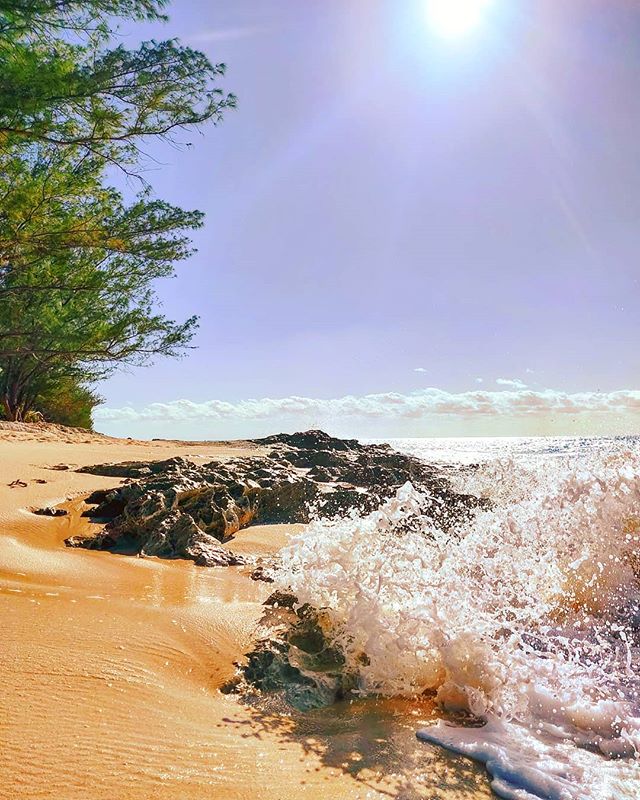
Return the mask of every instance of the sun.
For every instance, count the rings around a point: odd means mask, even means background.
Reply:
[[[456,39],[469,35],[481,25],[492,0],[426,0],[425,9],[428,23],[432,30],[443,38]]]

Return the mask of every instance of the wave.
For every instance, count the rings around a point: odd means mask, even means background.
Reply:
[[[570,459],[514,459],[487,462],[474,471],[460,470],[460,487],[490,496],[493,506],[446,530],[434,524],[430,512],[437,499],[420,494],[408,483],[376,513],[313,523],[285,549],[277,584],[294,592],[300,601],[322,610],[328,638],[344,655],[345,665],[362,695],[413,696],[432,692],[444,711],[468,714],[484,724],[464,727],[441,722],[417,734],[423,741],[437,743],[487,764],[495,793],[508,800],[615,800],[640,797],[640,453],[620,447],[591,447]]]

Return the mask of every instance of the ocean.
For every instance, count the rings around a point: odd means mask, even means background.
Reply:
[[[638,800],[640,791],[640,439],[633,437],[599,438],[423,439],[388,440],[393,447],[443,467],[457,490],[486,498],[485,507],[443,529],[434,524],[428,511],[435,501],[407,484],[379,510],[366,516],[314,522],[287,548],[277,583],[294,591],[300,601],[324,610],[328,636],[345,656],[345,669],[356,676],[357,690],[363,696],[404,697],[434,696],[443,711],[443,720],[415,732],[425,747],[443,747],[485,764],[495,794],[507,800]]]

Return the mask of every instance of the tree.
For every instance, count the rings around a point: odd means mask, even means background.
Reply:
[[[25,421],[38,421],[53,422],[64,425],[89,429],[93,429],[92,411],[104,400],[88,386],[81,383],[79,379],[72,375],[44,375],[41,380],[34,403],[35,413],[26,412]],[[3,418],[3,409],[0,407],[0,418]]]
[[[102,183],[102,163],[99,158],[86,156],[78,160],[47,146],[33,145],[27,153],[0,158],[0,299],[21,292],[99,289],[108,269],[117,270],[120,280],[124,256],[130,256],[126,269],[145,269],[147,258],[163,264],[166,275],[172,274],[172,262],[185,259],[191,252],[189,238],[176,232],[202,225],[202,215],[197,212],[185,212],[159,200],[152,200],[149,188],[140,194],[136,203],[125,210],[120,192]],[[12,330],[0,328],[0,347]]]
[[[173,277],[176,263],[192,254],[187,232],[201,226],[203,217],[199,212],[186,211],[151,197],[149,189],[143,191],[129,206],[114,188],[95,193],[95,182],[100,179],[99,164],[76,185],[73,180],[77,166],[60,160],[35,159],[31,170],[35,181],[51,186],[74,188],[67,195],[55,194],[55,202],[61,215],[60,236],[54,230],[40,253],[37,239],[28,246],[16,247],[11,261],[3,266],[0,311],[0,393],[6,417],[19,420],[34,407],[43,381],[70,376],[83,385],[102,378],[120,364],[138,364],[155,355],[176,356],[191,341],[197,321],[194,317],[176,324],[157,311],[153,283],[159,278]],[[81,220],[70,234],[68,221]],[[45,162],[56,174],[42,171]],[[87,196],[77,189],[86,184]]]
[[[74,147],[100,156],[124,169],[139,160],[139,141],[147,137],[161,137],[172,140],[178,131],[209,121],[219,122],[225,110],[235,106],[235,96],[225,93],[216,84],[225,71],[225,64],[212,65],[203,53],[181,45],[174,40],[144,42],[135,50],[111,46],[113,17],[118,14],[130,19],[162,19],[165,2],[150,0],[120,0],[113,3],[95,0],[84,3],[64,0],[37,0],[33,2],[0,0],[0,149],[20,148],[37,141],[58,147]]]
[[[235,106],[235,98],[218,87],[225,65],[212,65],[205,55],[173,40],[144,42],[134,51],[113,43],[114,16],[129,19],[164,19],[165,0],[0,0],[0,397],[5,416],[18,421],[38,405],[60,415],[61,404],[54,401],[55,391],[66,391],[82,406],[91,408],[91,383],[105,377],[120,364],[139,364],[156,355],[178,356],[189,345],[197,324],[195,316],[179,324],[159,313],[153,287],[155,279],[174,276],[174,265],[192,253],[188,232],[202,225],[201,213],[183,210],[153,197],[147,185],[128,206],[119,191],[107,181],[107,169],[115,166],[129,175],[137,175],[142,163],[141,142],[150,137],[177,142],[178,132],[210,121],[217,124],[224,111]]]
[[[25,152],[0,155],[0,300],[9,291],[34,290],[34,270],[27,274],[27,270],[47,258],[58,256],[79,248],[91,248],[99,245],[108,248],[113,236],[106,226],[109,222],[109,207],[110,189],[101,185],[102,172],[100,162],[87,158],[73,160],[47,148],[32,146]],[[44,291],[56,288],[45,280],[38,283]],[[23,281],[16,280],[20,271],[25,273]],[[4,333],[0,329],[0,340]]]

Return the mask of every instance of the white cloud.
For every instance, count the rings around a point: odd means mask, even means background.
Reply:
[[[199,403],[184,399],[165,403],[153,403],[139,410],[131,407],[97,409],[94,416],[101,421],[187,421],[210,420],[265,420],[275,418],[298,418],[331,419],[342,417],[369,419],[404,419],[413,420],[430,417],[445,416],[460,418],[514,416],[519,417],[596,414],[640,414],[640,391],[624,390],[602,393],[595,392],[569,393],[552,390],[534,391],[523,387],[497,391],[478,390],[460,393],[452,393],[435,388],[429,388],[409,394],[389,393],[326,399],[298,397],[251,399],[234,403],[216,400]]]
[[[528,374],[534,374],[534,370],[529,368],[526,368],[525,371]]]
[[[413,369],[413,371],[417,373],[425,373],[428,371],[424,368],[422,367],[418,367]]]
[[[481,377],[478,377],[475,379],[478,384],[482,384],[484,381],[485,380]]]
[[[527,388],[525,383],[518,379],[511,379],[499,378],[496,380],[496,384],[507,387],[515,389],[523,389]]]

